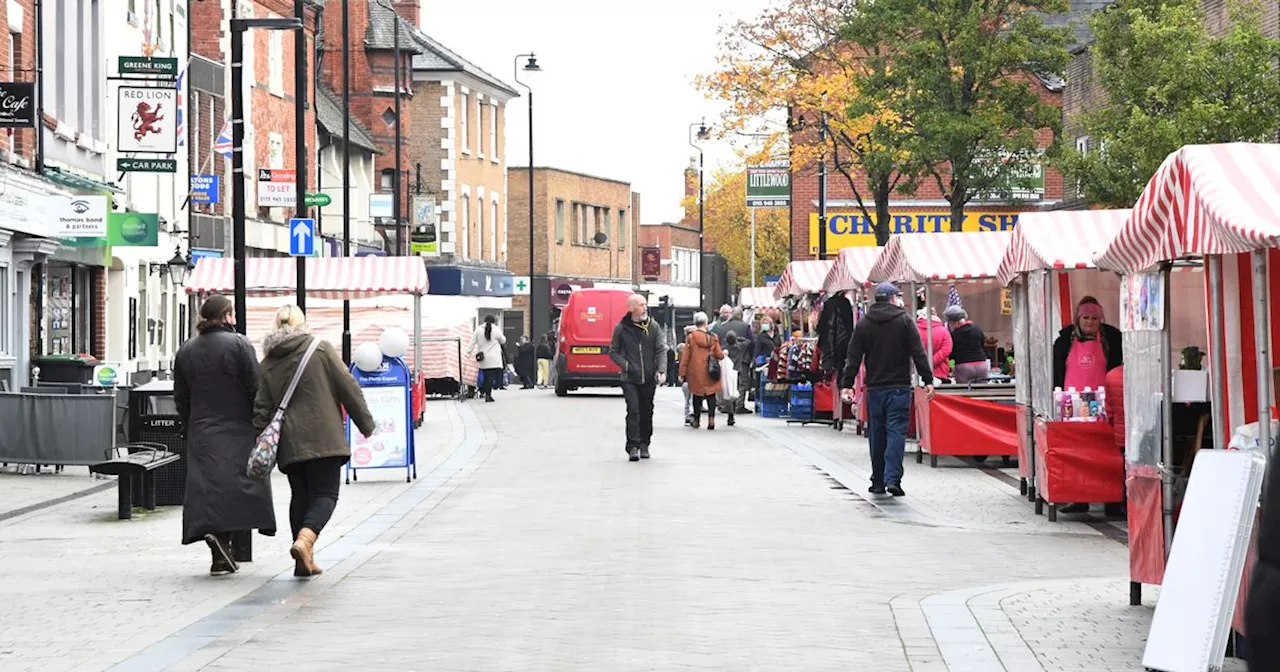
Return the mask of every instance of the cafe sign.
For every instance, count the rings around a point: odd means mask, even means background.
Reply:
[[[36,122],[35,103],[35,84],[27,82],[2,82],[0,86],[0,128],[25,128],[34,127]]]

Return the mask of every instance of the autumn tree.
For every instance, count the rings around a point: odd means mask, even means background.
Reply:
[[[910,139],[910,123],[894,106],[899,93],[876,68],[886,68],[886,59],[866,60],[868,54],[880,55],[886,47],[878,40],[857,41],[847,29],[851,4],[842,0],[786,0],[782,6],[769,9],[753,20],[741,20],[722,27],[717,71],[697,78],[697,85],[711,97],[727,103],[722,133],[730,137],[739,134],[765,138],[749,160],[762,161],[781,155],[788,156],[792,166],[810,167],[825,160],[848,184],[864,217],[873,224],[878,243],[886,244],[890,233],[889,198],[896,189],[911,190],[919,169],[905,149]],[[869,211],[868,198],[874,203],[875,217]]]
[[[704,235],[708,241],[714,241],[715,251],[724,257],[741,285],[746,286],[751,274],[751,214],[746,205],[746,172],[739,170],[719,170],[706,186],[704,205]],[[768,275],[780,275],[790,260],[790,233],[789,211],[785,208],[758,208],[756,212],[756,239],[755,252],[757,281]],[[697,212],[697,200],[695,195],[685,198],[683,205],[686,212]]]
[[[1042,16],[1067,11],[1065,0],[878,0],[853,4],[840,34],[854,43],[884,45],[882,52],[862,61],[869,66],[861,89],[897,91],[894,106],[912,125],[907,149],[933,179],[950,206],[952,230],[961,230],[966,205],[974,198],[996,196],[1009,198],[1030,171],[1037,169],[1042,158],[1036,132],[1046,128],[1057,135],[1061,125],[1060,109],[1039,97],[1040,78],[1060,78],[1067,61],[1067,29],[1046,27]]]
[[[1092,147],[1064,147],[1059,163],[1069,184],[1076,184],[1086,202],[1115,207],[1131,207],[1167,156],[1184,145],[1243,141],[1268,142],[1280,124],[1280,81],[1273,65],[1280,61],[1280,40],[1264,36],[1258,3],[1233,3],[1228,28],[1221,36],[1210,35],[1199,0],[1123,0],[1105,11],[1096,12],[1089,21],[1096,39],[1091,48],[1095,73],[1107,99],[1073,119]]]

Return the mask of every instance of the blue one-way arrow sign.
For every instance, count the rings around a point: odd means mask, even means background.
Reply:
[[[290,243],[290,256],[314,256],[315,250],[315,220],[311,218],[293,218],[289,220]]]

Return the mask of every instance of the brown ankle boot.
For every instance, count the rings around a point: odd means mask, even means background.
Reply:
[[[314,562],[314,545],[317,539],[317,534],[308,528],[303,528],[291,548],[290,552],[295,561],[295,576],[302,577],[320,575],[324,571]]]

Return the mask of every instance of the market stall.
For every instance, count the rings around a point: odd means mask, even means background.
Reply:
[[[1095,259],[1098,266],[1126,274],[1126,282],[1156,291],[1168,283],[1170,261],[1203,258],[1206,268],[1210,398],[1208,434],[1214,449],[1223,449],[1234,431],[1256,422],[1257,444],[1266,455],[1273,439],[1271,424],[1275,406],[1271,354],[1280,342],[1270,325],[1280,318],[1272,296],[1280,290],[1280,273],[1269,274],[1270,264],[1280,264],[1280,175],[1280,145],[1234,143],[1185,147],[1170,155],[1148,184],[1119,234]],[[1177,485],[1201,444],[1178,456],[1174,446],[1175,409],[1170,397],[1177,393],[1177,375],[1168,323],[1160,318],[1177,298],[1160,293],[1156,302],[1139,303],[1133,310],[1141,328],[1125,334],[1126,458],[1129,505],[1131,604],[1141,600],[1141,583],[1161,583],[1175,523]],[[1238,604],[1244,604],[1253,553],[1242,578]],[[1242,632],[1241,609],[1236,608],[1236,630]]]
[[[314,257],[306,260],[307,297],[322,300],[359,300],[391,295],[409,295],[415,298],[412,314],[411,349],[413,357],[409,364],[414,372],[412,395],[421,409],[423,346],[421,299],[428,291],[428,279],[425,266],[419,257]],[[249,297],[286,297],[296,294],[296,260],[287,258],[253,258],[245,260],[246,291]],[[185,287],[188,294],[204,296],[214,293],[230,295],[235,292],[234,259],[205,257],[198,262]],[[370,313],[370,320],[386,323],[387,314],[379,310],[380,317]],[[353,344],[355,334],[360,332],[353,320]],[[250,325],[251,316],[240,316]]]
[[[923,461],[923,451],[929,451],[931,466],[937,466],[937,456],[1001,456],[1007,459],[1017,455],[1017,429],[1014,384],[995,377],[991,381],[936,385],[934,399],[928,400],[922,389],[917,389],[915,411],[918,441],[917,461]],[[971,286],[971,295],[984,294],[1003,304],[1001,293],[993,282],[1012,236],[1009,232],[985,231],[976,232],[925,234],[892,237],[869,273],[870,282],[905,282],[913,285],[907,296],[915,296],[915,286],[924,288],[924,320],[931,333],[934,318],[930,285],[948,283],[954,290],[957,283]],[[1004,327],[996,322],[1010,320],[988,313],[989,323],[983,326],[988,333],[1000,333]],[[926,338],[925,345],[929,361],[934,362],[933,338]],[[948,291],[949,303],[954,292]],[[976,287],[985,283],[989,288]]]
[[[997,282],[1013,291],[1015,327],[1014,349],[1019,355],[1020,366],[1016,377],[1018,460],[1022,492],[1035,502],[1039,496],[1051,503],[1050,519],[1056,519],[1056,502],[1119,502],[1124,477],[1122,460],[1107,423],[1067,421],[1053,402],[1052,337],[1072,315],[1070,279],[1078,274],[1103,275],[1093,264],[1093,256],[1114,238],[1131,211],[1127,210],[1085,210],[1022,213],[997,274]]]
[[[816,334],[817,316],[821,310],[820,297],[826,277],[835,262],[831,260],[802,260],[789,263],[774,288],[774,297],[782,307],[788,323],[783,342],[772,358],[759,394],[774,409],[785,398],[790,422],[835,424],[834,415],[831,411],[837,398],[836,389],[821,367],[821,355]],[[802,332],[798,338],[789,336],[795,330]],[[795,324],[798,313],[800,324]]]
[[[776,306],[777,300],[774,295],[774,289],[771,287],[744,287],[739,290],[738,303],[739,307],[756,309]]]
[[[869,274],[883,248],[877,247],[850,247],[841,250],[823,283],[823,292],[829,296],[839,296],[842,292],[852,305],[852,328],[865,312],[868,302]],[[854,418],[858,435],[864,432],[867,421],[865,398],[866,390],[860,374],[854,385],[854,402],[837,417],[837,429],[841,429],[845,418]],[[836,378],[836,395],[840,393],[839,380],[844,367],[844,359],[847,353],[843,351],[848,343],[840,343],[831,360]]]

